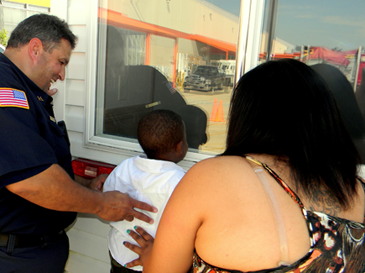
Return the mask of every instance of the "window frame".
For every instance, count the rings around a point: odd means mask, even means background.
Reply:
[[[96,109],[97,84],[103,84],[103,81],[97,81],[98,51],[98,47],[105,48],[105,44],[101,44],[98,40],[98,25],[99,19],[98,17],[99,7],[107,8],[108,0],[94,0],[91,4],[90,15],[89,38],[89,52],[91,57],[88,58],[87,83],[86,82],[87,89],[85,109],[85,122],[84,147],[90,149],[121,154],[129,156],[134,156],[136,152],[141,154],[143,151],[138,143],[134,142],[95,135],[96,123],[96,118],[101,118]],[[240,14],[239,19],[239,35],[237,44],[235,82],[245,73],[256,66],[258,62],[259,48],[261,36],[262,21],[264,16],[264,7],[265,0],[241,0]],[[200,153],[194,152],[193,149],[188,151],[184,161],[197,162],[204,159],[216,156],[217,154],[208,152]],[[252,56],[246,59],[245,56]]]

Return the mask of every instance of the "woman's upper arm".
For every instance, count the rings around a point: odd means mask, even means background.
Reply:
[[[196,234],[203,221],[204,215],[203,209],[204,199],[201,195],[201,190],[205,183],[204,179],[201,175],[204,171],[205,167],[198,164],[191,168],[177,186],[170,199],[163,213],[157,232],[153,248],[151,252],[148,256],[144,265],[144,272],[152,273],[155,272],[161,273],[166,272],[182,272],[186,273],[192,265],[192,261]]]

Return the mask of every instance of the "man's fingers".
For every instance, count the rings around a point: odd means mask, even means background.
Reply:
[[[89,187],[91,189],[96,190],[102,192],[102,189],[105,182],[108,176],[108,174],[102,174],[92,180],[91,181]]]
[[[143,221],[151,224],[154,222],[152,218],[144,214],[144,211],[157,212],[156,208],[146,203],[138,201],[132,198],[126,193],[125,194],[118,191],[107,191],[103,193],[104,203],[104,207],[98,215],[103,219],[111,221],[117,221],[122,220],[131,221],[135,218],[139,219]],[[142,210],[142,212],[136,210],[136,208]]]
[[[153,224],[154,222],[154,220],[148,216],[138,211],[134,210],[132,214],[134,217],[148,223]]]
[[[144,202],[138,201],[132,198],[130,200],[133,207],[136,208],[143,210],[152,212],[156,212],[158,211],[157,208],[154,207]],[[132,215],[134,217],[148,223],[153,224],[154,222],[154,220],[148,216],[136,210],[133,210]]]
[[[146,203],[138,201],[134,199],[131,199],[132,205],[133,207],[138,208],[142,210],[151,211],[149,212],[154,212],[154,213],[158,211],[157,208],[154,207]]]
[[[52,88],[54,89],[49,89],[45,92],[50,96],[51,96],[55,95],[58,91],[58,89],[56,88]]]
[[[132,215],[128,215],[123,219],[130,222],[134,220],[134,217]]]

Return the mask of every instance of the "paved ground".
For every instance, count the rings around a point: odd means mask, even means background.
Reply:
[[[181,91],[179,87],[175,88],[177,89],[185,99],[188,104],[194,105],[202,109],[207,115],[208,121],[207,128],[208,142],[199,149],[203,152],[207,152],[220,153],[224,151],[225,147],[225,143],[227,128],[227,116],[229,109],[229,105],[232,92],[232,87],[226,87],[222,90],[217,90],[213,92],[204,92],[191,90],[188,92]],[[215,99],[217,99],[217,107],[222,100],[223,108],[223,112],[224,122],[220,122],[210,121],[211,116]]]

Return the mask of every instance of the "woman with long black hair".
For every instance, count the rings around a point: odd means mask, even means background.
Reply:
[[[364,187],[357,175],[360,158],[348,132],[344,125],[331,90],[321,76],[307,65],[295,60],[269,61],[245,74],[240,80],[231,101],[226,150],[222,155],[201,161],[190,169],[174,191],[163,214],[152,250],[148,255],[144,264],[144,272],[187,272],[192,265],[195,272],[364,272],[365,249],[364,244]],[[137,228],[142,237],[137,237],[135,233],[131,233],[140,245],[144,246],[145,240],[151,240],[143,231]],[[134,246],[126,245],[138,252],[145,251]]]

